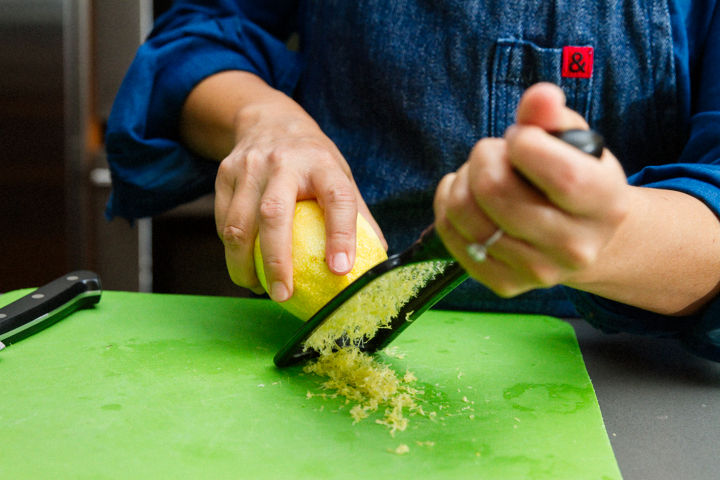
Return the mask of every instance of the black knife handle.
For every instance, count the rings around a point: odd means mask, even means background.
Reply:
[[[57,322],[77,309],[89,307],[99,302],[102,291],[100,279],[97,274],[89,271],[75,271],[61,277],[41,287],[10,304],[0,309],[0,342],[13,343],[37,332]]]

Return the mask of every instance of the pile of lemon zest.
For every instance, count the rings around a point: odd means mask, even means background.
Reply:
[[[384,417],[375,422],[387,426],[392,436],[397,431],[404,431],[409,424],[404,412],[418,412],[423,415],[425,414],[417,403],[417,396],[422,392],[409,385],[415,375],[407,375],[401,380],[390,366],[379,362],[355,347],[346,347],[321,356],[315,361],[306,365],[303,371],[329,378],[322,384],[322,388],[335,392],[331,396],[343,396],[347,405],[353,402],[354,406],[349,410],[355,424],[385,406]]]

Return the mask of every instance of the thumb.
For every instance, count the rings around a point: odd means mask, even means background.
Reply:
[[[548,83],[539,83],[528,88],[521,98],[517,110],[517,124],[522,125],[530,125],[537,126],[548,132],[562,131],[572,129],[587,129],[588,125],[581,115],[565,106],[565,94],[558,86]]]

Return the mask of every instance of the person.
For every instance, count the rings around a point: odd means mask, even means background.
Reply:
[[[392,253],[406,248],[432,222],[449,250],[475,280],[464,283],[439,303],[438,308],[580,316],[599,329],[675,338],[696,355],[720,361],[720,8],[715,0],[629,0],[622,5],[605,0],[554,2],[527,0],[309,2],[244,0],[178,1],[159,20],[125,76],[109,119],[106,139],[113,184],[106,216],[132,218],[151,216],[215,190],[216,228],[225,248],[228,271],[234,283],[260,293],[252,255],[254,239],[259,234],[271,299],[281,302],[292,296],[291,235],[294,202],[315,197],[326,213],[328,267],[336,274],[348,273],[354,262],[355,218],[358,212],[369,220]],[[562,142],[550,133],[577,128],[599,131],[608,146],[598,160]],[[300,44],[291,50],[287,42],[296,33]]]

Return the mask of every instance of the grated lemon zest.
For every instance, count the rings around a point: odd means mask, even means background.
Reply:
[[[397,316],[404,305],[415,296],[422,287],[444,271],[450,263],[446,261],[430,261],[410,265],[390,271],[371,282],[337,309],[304,343],[305,350],[312,348],[323,354],[331,352],[337,345],[336,341],[345,336],[352,344],[361,345],[364,341],[373,338],[379,328],[389,328],[391,320]]]
[[[401,444],[395,449],[388,449],[388,452],[393,453],[398,455],[402,455],[408,453],[409,453],[410,450],[407,444]]]
[[[328,378],[322,385],[323,389],[333,391],[332,398],[343,396],[347,404],[354,403],[349,413],[355,424],[385,406],[384,416],[375,422],[387,427],[392,435],[407,428],[409,422],[403,411],[426,415],[416,401],[418,395],[423,393],[410,385],[418,379],[408,370],[401,379],[390,366],[379,362],[355,346],[338,347],[338,339],[344,337],[353,345],[359,345],[374,337],[379,328],[389,328],[392,319],[396,317],[402,308],[428,282],[443,272],[449,263],[445,261],[433,261],[411,265],[391,271],[374,280],[346,302],[325,321],[304,344],[305,350],[312,348],[320,354],[318,358],[304,367],[305,372]],[[387,353],[401,358],[393,349]]]
[[[316,361],[305,366],[303,371],[329,378],[322,385],[322,389],[335,391],[330,397],[343,396],[347,404],[354,403],[349,413],[355,424],[385,406],[383,418],[375,422],[388,427],[392,436],[398,431],[404,431],[408,425],[408,420],[403,411],[425,414],[417,403],[417,396],[424,393],[410,385],[416,378],[411,374],[407,374],[401,379],[391,367],[362,352],[356,347],[346,347],[321,356]]]
[[[427,441],[423,442],[419,441],[414,442],[419,446],[427,446],[431,447],[435,445],[435,442],[431,441]]]

